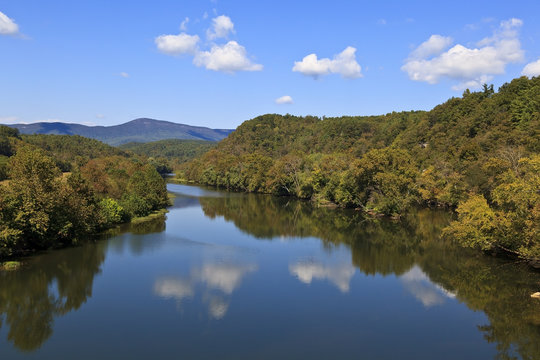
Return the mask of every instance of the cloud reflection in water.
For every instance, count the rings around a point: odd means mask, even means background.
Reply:
[[[210,294],[207,296],[203,296],[203,302],[208,303],[208,309],[210,316],[216,319],[220,319],[224,317],[229,307],[229,302],[228,298],[241,284],[246,275],[257,270],[257,266],[253,264],[215,263],[207,263],[199,267],[195,267],[191,272],[190,277],[162,277],[155,280],[154,287],[154,293],[159,296],[167,299],[174,298],[179,304],[183,299],[195,297],[196,291],[197,285],[204,285],[203,290]]]
[[[400,279],[407,290],[426,307],[429,307],[443,304],[447,298],[453,298],[457,295],[432,282],[426,274],[416,265],[400,277]]]
[[[328,264],[319,263],[314,261],[301,261],[289,265],[289,269],[290,273],[298,278],[302,283],[310,284],[314,279],[319,280],[327,280],[334,284],[341,292],[345,293],[350,290],[350,282],[355,270],[352,264],[348,263]]]

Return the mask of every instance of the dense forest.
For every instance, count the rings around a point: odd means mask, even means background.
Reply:
[[[467,246],[484,250],[500,250],[538,261],[540,256],[540,78],[521,77],[503,85],[496,93],[492,86],[484,85],[483,90],[476,92],[465,91],[462,97],[452,98],[428,112],[417,111],[394,113],[378,116],[324,118],[269,114],[245,122],[213,149],[186,165],[181,176],[195,182],[240,191],[268,193],[310,199],[319,205],[357,208],[371,214],[381,214],[397,218],[414,206],[446,207],[457,210],[458,218],[443,232],[445,236]]]
[[[128,221],[134,217],[144,216],[167,205],[168,199],[164,180],[151,163],[98,141],[77,136],[61,135],[20,135],[16,129],[0,125],[0,177],[0,223],[0,258],[19,255],[38,250],[74,244],[86,237],[116,224]]]
[[[132,142],[121,145],[120,149],[133,152],[133,153],[147,158],[154,163],[165,167],[162,172],[166,171],[171,172],[182,164],[194,158],[203,154],[216,146],[216,142],[199,140],[168,139],[144,143]]]

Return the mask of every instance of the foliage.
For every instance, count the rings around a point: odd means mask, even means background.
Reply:
[[[7,160],[9,156],[12,156],[15,150],[14,147],[14,142],[20,138],[18,130],[8,127],[9,126],[0,125],[0,181],[7,179],[8,175],[7,166]]]
[[[133,153],[160,161],[160,159],[166,159],[169,166],[175,167],[205,153],[216,146],[216,143],[211,141],[172,139],[163,140],[145,143],[141,143],[131,142],[120,146],[120,149],[133,152]]]
[[[460,205],[457,210],[459,215],[458,220],[452,223],[446,230],[446,234],[466,246],[487,250],[497,248],[531,259],[540,260],[540,155],[534,155],[530,158],[519,159],[517,170],[509,169],[499,176],[498,184],[492,192],[493,202],[490,206],[482,195],[474,195]]]
[[[33,251],[74,244],[86,237],[112,225],[128,220],[135,216],[143,216],[168,204],[165,182],[153,166],[135,158],[130,158],[120,155],[96,157],[89,161],[83,159],[85,152],[91,151],[93,144],[107,153],[111,148],[113,153],[118,153],[115,149],[91,140],[81,138],[40,136],[34,137],[56,146],[49,146],[47,152],[25,141],[26,136],[16,145],[16,153],[7,160],[9,180],[0,185],[0,258],[18,255]],[[80,167],[74,162],[72,172],[63,175],[57,165],[60,160],[51,158],[47,153],[70,155],[72,160],[76,157],[77,162],[83,162]],[[62,145],[61,139],[66,139],[66,144]],[[95,156],[104,154],[98,150]],[[76,147],[79,142],[81,149]]]
[[[245,122],[215,147],[182,167],[182,176],[194,182],[242,191],[289,195],[312,200],[319,204],[359,208],[369,212],[396,216],[404,213],[415,204],[457,208],[463,225],[458,232],[457,226],[447,233],[464,238],[465,234],[477,237],[461,243],[485,249],[494,244],[527,257],[536,256],[540,247],[539,230],[534,224],[538,223],[538,183],[533,179],[535,158],[540,151],[540,77],[530,79],[522,77],[501,86],[498,92],[486,84],[480,92],[465,91],[461,98],[453,98],[427,112],[395,112],[379,116],[324,118],[268,114]],[[488,219],[492,210],[497,229],[474,228],[475,222],[485,218],[479,215],[483,210]],[[526,229],[521,235],[519,229]]]
[[[104,219],[105,223],[113,224],[117,224],[122,222],[126,218],[126,214],[124,208],[118,204],[116,200],[109,198],[103,198],[99,203],[100,212]]]
[[[66,172],[71,170],[86,163],[92,159],[110,156],[121,156],[126,157],[128,156],[124,151],[96,140],[87,138],[77,135],[22,135],[21,137],[24,142],[35,146],[45,151],[47,155],[55,159],[57,165],[62,171]]]
[[[81,178],[79,174],[72,174],[65,181],[59,178],[60,173],[53,160],[41,151],[27,147],[23,147],[18,150],[17,154],[10,159],[10,184],[1,189],[0,206],[1,211],[0,236],[0,255],[10,255],[31,249],[43,249],[64,244],[75,243],[82,235],[94,231],[97,225],[95,221],[98,217],[93,196],[85,180]]]
[[[135,159],[129,159],[116,156],[111,157],[105,157],[91,160],[81,168],[81,172],[85,178],[89,180],[97,197],[101,199],[108,198],[116,200],[125,212],[122,216],[128,218],[148,215],[150,212],[166,206],[168,201],[164,180],[152,165],[143,163]]]

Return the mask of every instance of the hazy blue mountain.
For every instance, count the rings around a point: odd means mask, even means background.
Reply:
[[[23,134],[47,134],[70,135],[78,135],[99,140],[108,144],[115,146],[130,142],[148,142],[166,139],[188,139],[214,141],[218,141],[224,138],[234,130],[226,129],[213,129],[170,122],[166,121],[144,118],[140,118],[120,125],[110,126],[87,126],[79,124],[65,123],[58,122],[52,123],[16,124],[10,126],[18,129]]]

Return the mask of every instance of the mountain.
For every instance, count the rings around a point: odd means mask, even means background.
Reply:
[[[108,144],[116,146],[130,142],[148,142],[166,139],[189,139],[196,140],[217,141],[221,140],[234,130],[227,129],[212,129],[204,127],[193,126],[148,118],[139,118],[123,124],[112,126],[88,126],[77,124],[57,122],[51,123],[15,124],[9,126],[17,129],[23,134],[45,134],[68,135],[78,135],[99,140]]]

